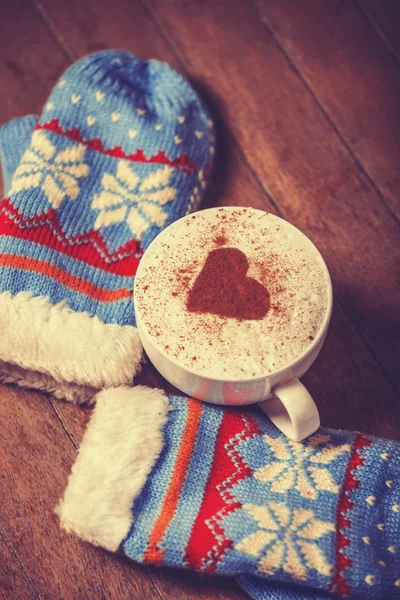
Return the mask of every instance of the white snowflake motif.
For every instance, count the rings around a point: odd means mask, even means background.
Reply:
[[[330,577],[332,566],[327,560],[322,549],[318,544],[319,539],[336,530],[334,524],[316,519],[313,511],[304,508],[292,509],[283,503],[271,502],[265,506],[246,504],[243,507],[259,525],[260,529],[246,537],[235,546],[235,549],[255,557],[259,557],[258,566],[260,572],[271,575],[278,569],[282,569],[295,580],[306,581],[308,576],[308,569],[315,569],[318,573]]]
[[[24,154],[18,167],[13,176],[10,194],[33,188],[41,187],[51,205],[57,210],[65,196],[75,201],[80,191],[78,180],[89,175],[89,166],[83,162],[86,149],[84,145],[74,143],[64,150],[56,151],[56,147],[49,141],[44,131],[38,130],[33,133],[30,147]]]
[[[116,176],[106,173],[102,176],[102,191],[94,197],[92,203],[92,208],[101,210],[95,222],[96,229],[125,221],[137,239],[141,239],[151,225],[155,224],[159,227],[163,227],[168,215],[162,208],[176,197],[176,189],[169,185],[170,177],[174,169],[168,165],[160,168],[141,179],[126,160],[121,160],[118,165]]]
[[[266,465],[253,473],[254,478],[263,482],[271,482],[271,491],[277,493],[285,493],[290,489],[296,489],[302,497],[316,499],[319,491],[326,491],[337,494],[339,490],[339,486],[326,466],[331,464],[339,456],[350,451],[350,444],[344,444],[337,446],[326,443],[330,441],[329,435],[316,434],[303,442],[294,442],[285,438],[274,438],[264,434],[263,438],[274,455],[274,459]]]

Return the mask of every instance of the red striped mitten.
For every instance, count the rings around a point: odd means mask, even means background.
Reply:
[[[52,391],[70,400],[85,401],[94,389],[131,384],[143,351],[136,331],[132,297],[134,277],[142,252],[165,226],[198,206],[205,189],[207,176],[212,160],[212,125],[198,97],[188,83],[169,66],[158,61],[143,61],[125,52],[106,51],[83,58],[67,70],[55,87],[36,126],[29,145],[14,173],[8,194],[0,206],[0,365],[8,365],[4,380]]]
[[[291,442],[260,413],[209,405],[195,400],[171,396],[167,399],[161,391],[140,387],[128,391],[119,389],[112,398],[100,394],[64,496],[57,509],[63,528],[111,551],[119,551],[137,562],[196,570],[200,572],[240,576],[240,583],[256,598],[269,598],[268,590],[298,594],[290,597],[317,598],[327,594],[367,599],[400,598],[400,444],[355,433],[321,429],[303,442]]]

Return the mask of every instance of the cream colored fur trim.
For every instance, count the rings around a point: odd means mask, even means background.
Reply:
[[[0,361],[0,383],[7,384],[15,384],[21,387],[52,394],[55,398],[68,401],[77,404],[83,404],[88,405],[92,404],[95,396],[99,390],[89,386],[63,382],[59,382],[50,376],[43,373],[23,369],[17,366],[6,363]]]
[[[163,447],[162,429],[166,421],[169,408],[168,399],[162,391],[139,386],[132,388],[122,388],[104,390],[97,395],[95,408],[80,448],[78,457],[73,467],[63,499],[54,510],[60,516],[61,526],[68,532],[73,532],[83,539],[115,552],[128,533],[132,520],[132,505],[142,488]]]
[[[57,381],[88,385],[99,389],[107,387],[131,384],[140,364],[142,353],[142,347],[136,328],[129,326],[121,326],[114,324],[105,324],[99,319],[83,312],[74,312],[63,303],[54,305],[46,297],[35,297],[27,292],[20,292],[14,296],[8,292],[0,293],[0,360],[31,371],[35,371],[49,375]]]

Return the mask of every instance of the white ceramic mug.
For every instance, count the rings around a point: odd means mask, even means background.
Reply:
[[[206,377],[183,365],[176,359],[168,355],[161,346],[156,343],[150,335],[142,319],[140,309],[135,297],[135,312],[138,332],[144,348],[150,360],[163,377],[180,390],[192,397],[208,402],[225,405],[245,405],[257,403],[276,426],[292,440],[299,441],[309,436],[318,429],[320,422],[318,411],[313,399],[299,379],[310,367],[318,356],[326,337],[332,310],[333,295],[331,282],[327,267],[319,254],[327,273],[327,305],[324,320],[318,334],[305,352],[286,368],[275,373],[233,381],[217,378]],[[151,249],[151,245],[142,258],[135,280],[135,291],[141,284],[141,275],[146,265],[146,255]]]

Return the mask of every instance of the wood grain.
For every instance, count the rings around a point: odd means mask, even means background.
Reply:
[[[213,179],[204,206],[239,204],[264,209],[288,218],[314,240],[325,256],[333,276],[336,299],[330,331],[320,358],[303,379],[319,406],[324,426],[352,428],[400,440],[398,386],[399,277],[395,267],[399,257],[399,226],[392,214],[398,209],[398,121],[393,125],[394,105],[399,103],[399,72],[388,43],[395,49],[395,40],[384,11],[375,0],[356,0],[362,10],[349,2],[327,3],[295,0],[244,3],[239,0],[166,1],[88,0],[7,1],[1,8],[4,19],[0,19],[0,124],[9,117],[40,111],[53,84],[71,60],[103,48],[121,47],[145,58],[160,58],[186,74],[208,103],[217,124],[218,154]],[[168,598],[238,600],[246,598],[233,581],[138,566],[61,533],[52,509],[61,495],[91,412],[11,387],[0,387],[0,464],[5,465],[0,480],[0,551],[4,560],[0,568],[0,583],[5,580],[4,598]],[[149,365],[139,379],[143,383],[170,388]],[[389,0],[383,0],[389,14],[397,7]],[[387,94],[389,106],[377,111]],[[343,32],[336,29],[344,21]],[[327,40],[320,33],[326,28]]]
[[[324,3],[319,0],[254,0],[269,33],[273,35],[284,52],[329,118],[354,157],[378,188],[379,192],[399,219],[400,215],[400,175],[395,165],[400,161],[400,147],[398,141],[400,133],[398,102],[400,91],[400,70],[384,42],[371,23],[361,16],[358,7],[352,2],[332,2]]]
[[[382,38],[393,53],[396,60],[400,63],[400,3],[396,0],[356,0],[357,5],[359,6],[365,16],[371,21]]]
[[[0,35],[1,43],[0,66],[0,124],[14,117],[35,113],[40,113],[49,91],[57,78],[66,67],[67,63],[57,44],[49,33],[42,19],[29,0],[9,0],[1,5],[2,13],[0,20]]]
[[[28,600],[39,600],[40,596],[35,588],[29,575],[26,571],[10,541],[5,535],[4,531],[0,523],[0,599],[21,598]]]

